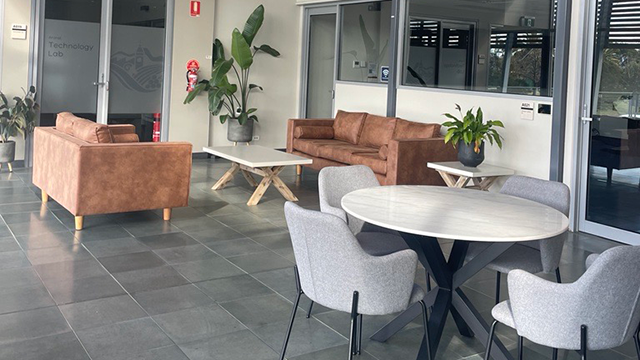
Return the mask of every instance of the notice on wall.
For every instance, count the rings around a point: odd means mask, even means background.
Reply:
[[[63,111],[69,111],[77,113],[96,113],[98,87],[93,83],[103,81],[99,73],[100,35],[100,24],[94,23],[54,20],[46,20],[44,35],[43,85],[40,93],[43,113],[57,113]],[[164,29],[118,25],[113,25],[112,32],[109,85],[109,114],[133,114],[161,112],[162,90]]]

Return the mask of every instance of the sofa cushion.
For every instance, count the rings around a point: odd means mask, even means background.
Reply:
[[[379,158],[386,161],[388,159],[388,155],[389,151],[388,145],[385,145],[381,146],[378,152],[378,154]]]
[[[363,123],[367,113],[346,112],[341,110],[337,114],[333,126],[335,139],[345,141],[355,145],[358,144],[359,137],[361,132]]]
[[[377,155],[378,149],[365,147],[358,145],[347,144],[343,145],[328,145],[320,146],[318,150],[318,156],[324,158],[344,163],[349,163],[352,155],[354,154],[367,153],[375,154]]]
[[[73,135],[73,126],[74,120],[78,118],[73,114],[69,112],[62,112],[57,115],[56,122],[56,130],[60,131],[69,135]]]
[[[354,165],[364,165],[370,167],[374,172],[379,174],[386,175],[387,171],[387,162],[379,157],[377,153],[369,153],[365,154],[359,153],[361,154],[353,154],[350,159],[349,164]]]
[[[440,137],[440,133],[441,125],[434,123],[420,123],[399,119],[397,120],[393,139],[427,139],[436,137]]]
[[[384,145],[387,145],[393,136],[397,118],[385,117],[376,115],[368,114],[367,113],[361,133],[358,144],[363,146],[379,148]]]
[[[89,143],[112,143],[114,142],[110,131],[108,126],[104,124],[99,124],[92,121],[80,118],[76,118],[73,123],[73,136],[81,140],[85,141]]]
[[[134,143],[139,142],[139,137],[136,133],[130,134],[132,133],[126,134],[113,134],[112,132],[113,142],[116,143]]]
[[[295,128],[294,134],[294,138],[299,139],[334,139],[334,132],[333,127],[325,126],[299,126]]]
[[[293,149],[316,157],[320,157],[318,151],[321,146],[328,145],[350,145],[347,143],[342,141],[326,139],[293,139]]]

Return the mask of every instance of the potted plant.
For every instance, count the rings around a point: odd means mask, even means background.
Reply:
[[[24,97],[13,97],[14,104],[10,105],[6,96],[0,91],[0,167],[2,163],[8,163],[10,171],[12,170],[11,164],[15,159],[15,141],[11,141],[10,138],[14,137],[21,133],[24,138],[33,131],[35,124],[35,119],[40,106],[35,101],[36,91],[35,87],[31,86],[28,92],[23,89]]]
[[[494,127],[499,127],[504,128],[503,122],[496,120],[490,120],[484,123],[482,108],[478,108],[476,114],[473,113],[473,108],[469,109],[463,116],[460,105],[456,104],[456,108],[460,113],[460,118],[448,113],[443,114],[451,120],[441,124],[449,128],[448,129],[444,139],[445,143],[451,142],[458,150],[458,160],[464,165],[470,167],[476,167],[484,161],[484,149],[485,141],[489,141],[493,145],[495,143],[501,150],[502,146],[502,137]]]
[[[209,109],[212,115],[218,116],[221,123],[228,123],[227,140],[234,142],[251,142],[253,135],[253,128],[254,122],[258,121],[257,109],[250,107],[250,94],[256,90],[264,90],[261,86],[250,83],[250,71],[257,53],[265,53],[277,58],[281,54],[269,45],[251,46],[264,20],[264,8],[261,4],[255,9],[246,22],[242,33],[237,28],[232,31],[231,58],[227,59],[223,45],[219,39],[215,40],[213,52],[214,64],[210,80],[201,80],[184,100],[184,104],[190,104],[200,92],[207,92]],[[235,84],[231,83],[228,78],[228,74],[232,69],[235,76]]]

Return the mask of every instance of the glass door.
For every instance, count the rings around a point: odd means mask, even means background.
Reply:
[[[54,126],[57,113],[64,111],[72,112],[81,117],[106,124],[134,124],[141,141],[152,141],[154,117],[161,117],[163,96],[165,28],[167,11],[166,0],[149,0],[142,4],[126,0],[45,0],[44,5],[44,24],[41,39],[42,58],[40,70],[42,108],[41,115],[41,126]]]
[[[333,114],[335,73],[336,59],[336,33],[337,19],[336,6],[332,7],[307,9],[306,25],[307,29],[306,44],[306,88],[303,113],[305,118],[331,118]]]
[[[627,243],[640,245],[640,66],[640,3],[635,1],[611,0],[591,0],[591,19],[592,29],[589,42],[589,52],[594,55],[589,61],[585,75],[584,113],[582,120],[583,160],[580,225],[581,230]]]

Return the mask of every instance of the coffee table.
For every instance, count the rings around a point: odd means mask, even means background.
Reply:
[[[204,147],[203,149],[206,153],[232,161],[232,166],[216,183],[211,189],[216,190],[223,189],[228,182],[232,180],[235,174],[240,171],[244,177],[255,189],[253,194],[247,203],[248,206],[256,206],[272,183],[282,195],[286,199],[290,201],[298,201],[298,199],[284,182],[278,176],[285,166],[296,165],[305,165],[312,164],[312,160],[310,159],[261,146],[252,145],[250,146],[236,146]],[[252,173],[263,177],[259,184],[253,177]]]
[[[470,181],[475,185],[473,187],[487,192],[491,186],[497,179],[503,176],[514,175],[514,170],[483,163],[475,168],[465,166],[456,160],[451,162],[429,162],[427,166],[432,169],[436,170],[441,176],[448,187],[457,188],[465,188]]]

